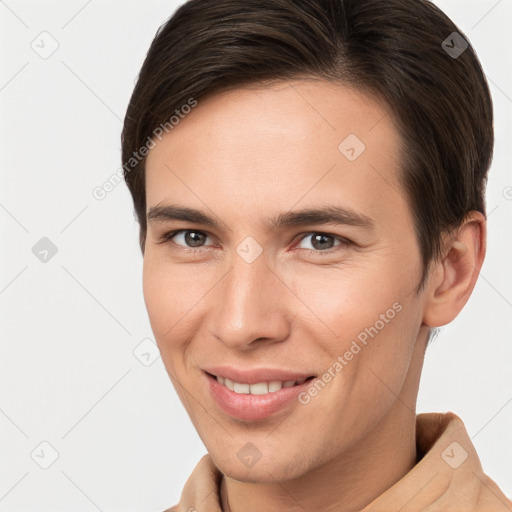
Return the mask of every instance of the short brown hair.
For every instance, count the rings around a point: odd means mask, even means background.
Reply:
[[[171,115],[193,99],[198,101],[217,92],[253,83],[305,78],[317,78],[351,85],[376,95],[390,106],[403,143],[400,176],[412,213],[423,265],[423,272],[418,291],[427,279],[429,263],[441,256],[443,234],[460,226],[469,212],[475,210],[485,214],[485,190],[494,142],[492,102],[486,78],[471,44],[454,23],[430,1],[421,0],[190,0],[178,8],[174,14],[156,33],[143,64],[126,113],[122,135],[122,156],[125,179],[134,201],[135,212],[140,226],[140,245],[143,253],[147,229],[146,217],[145,158],[133,159],[133,155],[151,138],[155,128],[167,122]],[[450,48],[459,49],[459,53],[449,52]],[[133,165],[125,165],[132,158]]]

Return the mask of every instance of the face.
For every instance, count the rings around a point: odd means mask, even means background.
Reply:
[[[192,421],[216,465],[224,474],[240,480],[263,481],[295,478],[333,460],[349,456],[380,425],[396,416],[403,400],[414,400],[417,386],[418,339],[427,334],[421,318],[425,298],[416,292],[422,269],[410,208],[398,179],[400,140],[390,111],[374,97],[352,88],[320,81],[298,81],[263,87],[248,87],[218,94],[201,102],[150,150],[146,168],[147,209],[149,218],[143,269],[143,290],[149,318],[165,367]]]

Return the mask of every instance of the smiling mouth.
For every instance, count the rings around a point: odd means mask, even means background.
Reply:
[[[230,379],[219,376],[206,372],[208,376],[216,380],[220,384],[232,391],[239,394],[263,395],[277,392],[284,388],[294,387],[302,384],[315,378],[315,376],[311,376],[306,378],[302,378],[297,380],[291,380],[283,381],[275,380],[250,384],[241,382],[236,382]]]

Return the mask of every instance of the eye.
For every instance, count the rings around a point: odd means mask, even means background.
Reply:
[[[296,248],[318,254],[323,253],[330,254],[335,247],[340,246],[349,246],[351,243],[348,239],[327,233],[319,232],[312,232],[304,235]],[[209,246],[206,242],[209,238],[208,234],[202,231],[189,229],[189,230],[182,229],[169,232],[163,235],[159,243],[171,242],[176,245],[188,249],[200,249]]]
[[[320,232],[307,233],[301,240],[297,248],[315,252],[330,252],[329,250],[339,245],[346,246],[350,244],[350,241],[338,236]],[[303,245],[305,241],[309,241],[304,245]],[[335,244],[336,240],[339,243]]]
[[[162,237],[161,243],[164,243],[170,241],[174,242],[176,245],[181,246],[187,248],[192,248],[203,247],[205,242],[208,238],[207,234],[201,231],[195,230],[180,230],[167,233]]]

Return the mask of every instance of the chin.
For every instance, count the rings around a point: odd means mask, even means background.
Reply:
[[[293,451],[289,456],[281,452],[277,458],[274,450],[269,450],[270,456],[265,456],[265,453],[260,451],[259,456],[254,446],[250,446],[249,442],[240,449],[234,450],[228,449],[216,454],[216,450],[208,452],[216,467],[226,476],[235,480],[248,483],[273,483],[291,480],[299,477],[305,474],[311,468],[304,458],[304,453],[299,460],[297,456],[297,451]],[[253,457],[251,461],[250,455],[252,450]]]

